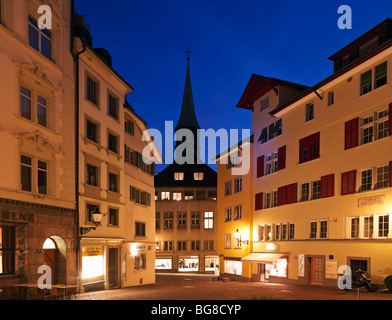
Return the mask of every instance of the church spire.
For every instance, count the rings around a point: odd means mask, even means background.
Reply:
[[[187,63],[187,67],[183,99],[181,112],[179,120],[175,128],[176,131],[183,128],[191,129],[195,130],[200,128],[196,116],[194,105],[192,89],[191,82],[189,62],[190,61],[189,54],[190,52],[188,48],[187,54],[188,52]]]

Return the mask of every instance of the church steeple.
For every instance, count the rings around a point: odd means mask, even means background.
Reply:
[[[189,62],[190,61],[189,54],[190,51],[188,49],[187,66],[185,84],[181,112],[179,120],[175,128],[176,131],[183,128],[194,130],[200,129],[196,116],[193,97],[191,82]]]

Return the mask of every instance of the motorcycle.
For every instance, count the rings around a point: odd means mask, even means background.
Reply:
[[[367,291],[371,292],[375,292],[379,289],[378,288],[376,285],[371,283],[371,281],[361,269],[359,269],[358,272],[359,276],[357,278],[353,278],[352,282],[352,286],[353,290],[355,288],[365,287]]]

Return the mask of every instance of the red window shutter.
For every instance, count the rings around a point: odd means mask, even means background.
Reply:
[[[321,177],[321,198],[324,198],[334,196],[334,174],[329,174],[331,175],[328,175]]]
[[[287,203],[296,203],[297,201],[297,183],[295,183],[288,186],[287,185],[288,192],[289,194]]]
[[[262,193],[257,193],[255,196],[255,210],[261,210],[263,206],[263,193],[261,192]]]
[[[277,205],[279,206],[284,204],[283,201],[283,188],[285,187],[279,187],[278,190],[278,194]]]
[[[311,160],[319,158],[320,148],[320,132],[317,132],[307,137],[300,139],[299,144],[299,163],[303,163]],[[306,159],[302,157],[303,150],[304,150],[307,149],[307,154]]]
[[[263,155],[259,157],[257,159],[257,178],[264,176],[264,155]]]
[[[302,163],[308,160],[309,160],[310,146],[309,140],[310,141],[309,137],[305,137],[305,138],[300,139],[299,144],[299,163]],[[307,159],[302,159],[302,153],[304,149],[307,149]]]
[[[390,130],[388,130],[390,137],[392,134],[392,103],[390,104],[389,105],[389,118],[388,127],[389,125],[388,129]]]
[[[342,174],[341,189],[341,195],[343,195],[352,194],[356,192],[356,170],[352,170],[354,171],[347,172]]]
[[[359,131],[358,126],[359,122],[359,118],[355,118],[345,123],[345,150],[358,146],[358,133]]]
[[[286,165],[286,146],[283,146],[278,149],[278,171],[284,169],[285,169]]]

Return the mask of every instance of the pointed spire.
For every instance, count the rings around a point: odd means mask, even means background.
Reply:
[[[192,89],[191,82],[189,62],[190,61],[189,54],[189,48],[188,50],[187,65],[187,69],[186,76],[184,92],[183,97],[182,108],[179,120],[176,126],[175,131],[182,128],[195,129],[200,129],[196,116],[194,105]]]

